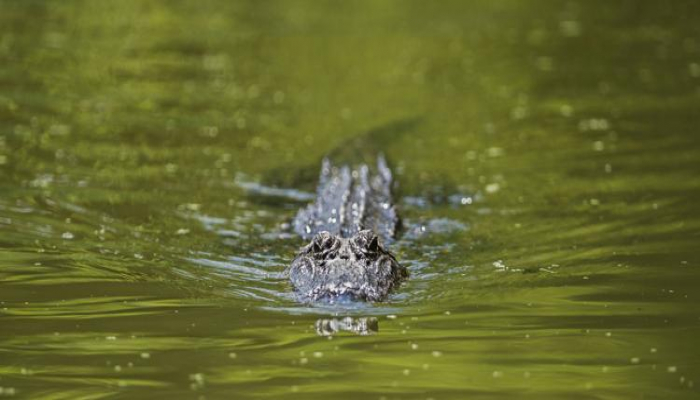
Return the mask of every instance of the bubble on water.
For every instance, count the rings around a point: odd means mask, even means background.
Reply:
[[[185,228],[181,228],[176,231],[177,236],[178,235],[185,235],[189,233],[190,231],[190,230]]]
[[[189,377],[190,382],[191,380],[190,388],[193,390],[197,390],[203,388],[205,383],[205,379],[204,374],[200,373],[196,373],[194,374],[190,374]]]
[[[140,352],[140,357],[143,359],[150,359],[151,356],[150,353],[146,352],[142,352],[141,354]]]
[[[111,340],[109,341],[117,340],[117,337],[115,336],[108,336],[104,338],[107,340]]]
[[[436,357],[440,357],[444,354],[440,351],[439,351],[435,350],[437,351],[432,351],[431,354],[432,356],[438,358]]]
[[[487,184],[485,188],[486,192],[492,194],[498,192],[500,189],[500,184],[498,183],[489,183],[491,184]]]
[[[63,232],[61,236],[63,239],[70,240],[74,239],[74,234],[70,232]]]
[[[492,376],[494,378],[502,378],[503,376],[503,372],[501,371],[493,371]]]
[[[261,136],[253,136],[248,143],[249,146],[256,149],[264,150],[266,151],[270,149],[272,145],[271,144],[268,140]]]
[[[487,150],[487,154],[488,156],[493,158],[500,157],[504,155],[504,151],[502,148],[498,147],[492,147],[488,149]]]
[[[316,358],[322,358],[324,354],[322,353],[324,352],[317,351],[313,353],[313,356]]]
[[[539,70],[544,72],[548,72],[553,70],[553,61],[551,57],[543,56],[539,57],[538,57],[536,61],[536,65]]]
[[[251,84],[247,89],[246,93],[248,97],[248,98],[252,99],[256,98],[260,95],[261,91],[259,86],[255,84]]]
[[[403,375],[408,376],[410,375],[410,371],[409,369],[405,369],[402,371]]]
[[[605,131],[610,129],[610,124],[608,120],[604,118],[589,118],[591,119],[580,120],[578,126],[579,130],[583,132],[588,131]]]
[[[228,355],[229,358],[233,359],[237,358],[237,354],[234,352],[230,352]]]
[[[511,110],[511,118],[515,120],[521,120],[527,117],[528,113],[528,111],[526,107],[522,105],[518,105],[520,106],[517,106]]]
[[[54,179],[53,175],[49,174],[41,174],[31,181],[30,180],[29,185],[32,187],[42,188],[46,188],[48,187],[53,183]]]
[[[188,211],[195,212],[200,211],[201,207],[201,204],[195,203],[186,203],[188,204],[184,204],[181,206],[180,207],[185,209]]]
[[[502,260],[498,260],[492,263],[492,265],[497,269],[503,271],[507,270],[508,268],[503,262]]]
[[[667,372],[670,373],[676,373],[677,371],[677,367],[675,366],[671,366],[667,367]]]
[[[414,343],[412,344],[411,345],[411,349],[413,350],[417,350],[419,348],[418,344]]]
[[[221,53],[219,54],[208,54],[203,56],[202,60],[203,68],[209,71],[218,71],[223,70],[226,66],[228,59],[226,54]]]
[[[64,136],[70,134],[71,128],[67,125],[57,124],[49,127],[48,132],[51,135],[60,136]]]
[[[700,76],[700,64],[696,63],[691,63],[688,68],[689,68],[689,73],[691,77],[695,78],[699,78]]]
[[[285,97],[285,93],[282,91],[276,91],[273,96],[273,102],[276,104],[280,104],[284,102]]]
[[[634,357],[630,359],[630,363],[633,364],[640,364],[641,360],[639,357]]]
[[[565,104],[560,106],[560,113],[563,117],[567,117],[567,118],[572,116],[574,112],[573,107],[567,104]]]
[[[51,31],[46,33],[45,33],[43,38],[46,46],[50,48],[59,49],[63,47],[66,42],[67,37],[64,33],[55,31]]]
[[[575,20],[562,20],[559,24],[560,31],[564,37],[579,37],[582,33],[582,28],[580,22]]]

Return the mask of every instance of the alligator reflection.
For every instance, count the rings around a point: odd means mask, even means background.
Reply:
[[[340,319],[336,318],[321,319],[317,320],[315,326],[317,334],[321,336],[331,336],[344,331],[364,336],[374,334],[378,332],[378,320],[373,317],[361,317],[359,318],[345,317]]]

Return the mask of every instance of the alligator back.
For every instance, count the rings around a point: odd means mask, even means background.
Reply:
[[[394,238],[399,221],[391,193],[393,178],[384,158],[381,154],[378,158],[376,173],[372,174],[365,163],[356,168],[333,166],[327,158],[323,160],[315,202],[300,210],[293,222],[295,232],[308,241],[318,233],[325,231],[343,238],[349,238],[362,230],[368,229],[373,231],[386,243]]]

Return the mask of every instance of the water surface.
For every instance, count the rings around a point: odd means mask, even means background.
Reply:
[[[173,2],[0,1],[0,397],[63,399],[141,398],[452,399],[475,398],[697,398],[700,381],[700,256],[700,177],[700,10],[696,2],[570,1],[429,2],[384,0],[363,2],[299,1]],[[400,183],[396,196],[407,228],[393,248],[412,277],[385,303],[335,305],[298,303],[282,273],[302,242],[283,228],[311,197],[323,155],[346,161],[367,159],[385,153]]]

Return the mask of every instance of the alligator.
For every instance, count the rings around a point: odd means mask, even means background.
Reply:
[[[298,295],[304,299],[314,301],[382,301],[408,277],[408,271],[385,246],[395,238],[400,222],[391,193],[393,177],[384,157],[379,155],[375,174],[371,173],[367,163],[352,169],[349,165],[333,166],[328,158],[323,159],[315,202],[299,210],[292,224],[295,232],[310,243],[300,249],[287,271],[291,283]]]

